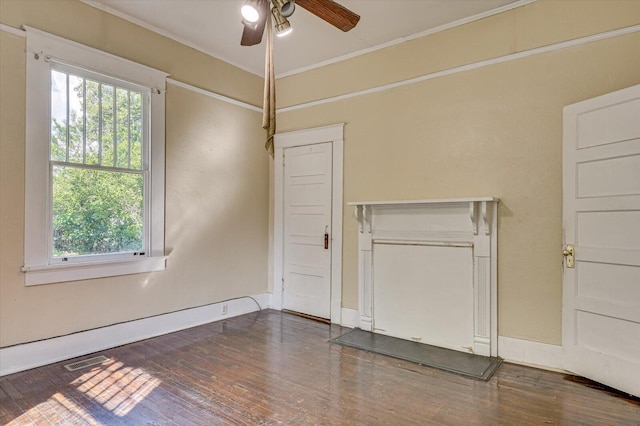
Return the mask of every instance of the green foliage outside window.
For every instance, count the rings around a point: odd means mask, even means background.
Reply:
[[[52,75],[52,100],[50,156],[52,163],[53,200],[52,204],[53,252],[56,257],[79,255],[116,253],[143,250],[144,209],[144,197],[142,108],[142,94],[127,89],[53,70]]]

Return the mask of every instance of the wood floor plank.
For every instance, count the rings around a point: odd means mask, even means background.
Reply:
[[[138,342],[91,355],[105,355],[110,360],[100,365],[72,372],[62,368],[66,361],[0,378],[0,423],[14,425],[210,425],[214,424],[255,425],[289,424],[364,425],[388,424],[399,425],[525,425],[529,424],[640,425],[640,401],[581,378],[505,363],[488,382],[478,381],[381,355],[328,343],[349,329],[270,310],[266,310]]]

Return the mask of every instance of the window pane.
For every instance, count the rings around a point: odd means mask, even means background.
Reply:
[[[66,74],[52,70],[51,75],[51,132],[50,159],[57,161],[66,161],[67,132],[67,78]]]
[[[115,172],[79,168],[68,166],[53,166],[53,245],[54,257],[66,257],[76,255],[103,254],[143,250],[143,174]]]
[[[114,86],[102,85],[102,100],[101,104],[102,114],[102,160],[101,165],[109,167],[114,167],[114,122],[113,118],[114,102]]]
[[[143,137],[142,116],[143,112],[142,99],[142,94],[134,92],[131,92],[130,121],[131,119],[131,169],[142,169],[142,143]]]
[[[68,162],[83,163],[84,157],[84,107],[83,103],[84,91],[83,83],[84,79],[73,75],[69,75],[69,155]]]
[[[116,88],[116,105],[117,123],[116,146],[117,144],[116,166],[122,168],[129,168],[129,101],[128,90],[120,88]]]
[[[100,152],[99,136],[100,120],[100,112],[99,83],[91,80],[86,80],[86,156],[85,163],[97,165],[101,162],[99,158]]]

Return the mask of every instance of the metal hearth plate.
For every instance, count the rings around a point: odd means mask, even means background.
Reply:
[[[330,342],[377,353],[454,373],[460,375],[484,381],[488,381],[501,364],[502,360],[499,358],[482,356],[429,345],[374,333],[357,329],[330,340]]]

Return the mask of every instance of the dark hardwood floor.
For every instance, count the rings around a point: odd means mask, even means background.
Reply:
[[[346,329],[274,311],[266,310],[124,346],[99,353],[111,358],[101,365],[72,372],[63,369],[63,362],[0,378],[0,423],[15,425],[47,424],[64,425],[106,425],[323,424],[517,425],[565,424],[570,425],[640,425],[640,401],[600,387],[591,382],[571,376],[504,363],[490,381],[482,382],[375,354],[328,343],[329,339],[344,333]]]

